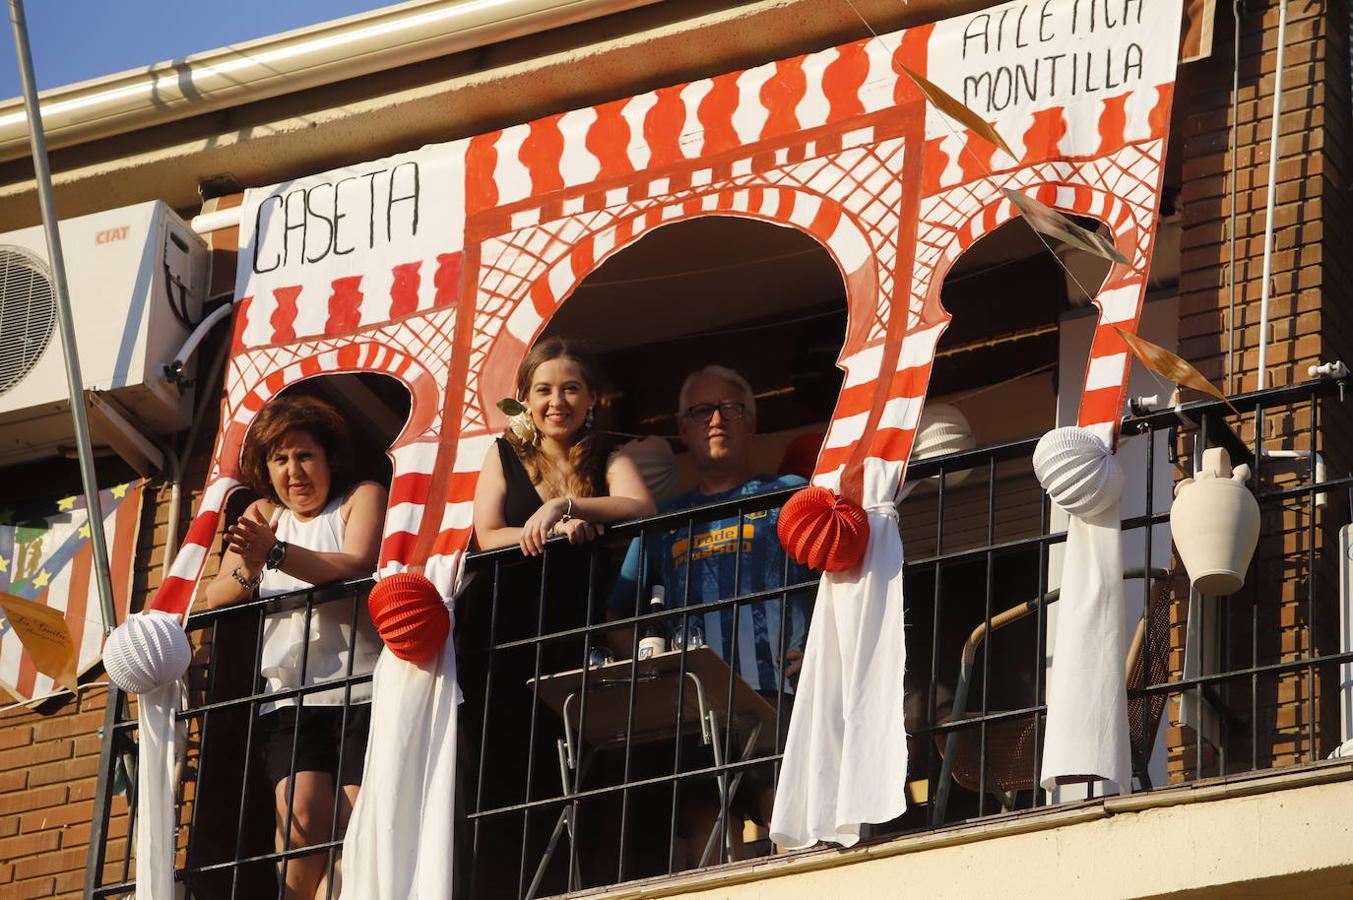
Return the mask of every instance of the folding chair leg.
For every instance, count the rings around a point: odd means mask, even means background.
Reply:
[[[556,850],[560,839],[567,830],[572,864],[568,890],[578,890],[581,886],[581,876],[576,841],[575,823],[573,813],[573,806],[569,802],[561,811],[531,883],[525,896],[526,900],[533,900]],[[561,781],[564,797],[571,795],[569,756],[565,741],[560,739],[557,743],[559,757]],[[587,759],[579,759],[580,769],[586,770]]]

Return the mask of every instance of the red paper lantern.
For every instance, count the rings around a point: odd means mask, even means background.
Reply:
[[[823,487],[810,486],[793,495],[781,510],[777,530],[782,543],[791,557],[815,570],[833,572],[848,570],[858,564],[867,547],[869,536],[868,517],[858,504]]]
[[[386,646],[399,658],[412,662],[420,662],[431,658],[438,653],[448,636],[450,625],[448,612],[436,587],[423,575],[404,571],[385,577],[374,586],[367,599],[372,620]]]

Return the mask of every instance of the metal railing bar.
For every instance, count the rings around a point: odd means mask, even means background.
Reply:
[[[201,719],[198,736],[198,757],[194,779],[194,798],[200,797],[205,756],[210,718],[209,714],[204,713]],[[208,654],[207,669],[208,676],[207,683],[204,687],[204,697],[213,696],[218,672],[219,629],[213,628],[211,636],[211,646]],[[190,819],[188,839],[185,858],[189,861],[194,860],[198,834],[198,815],[202,804],[194,801]],[[186,893],[191,897],[191,878],[185,877],[184,881]]]
[[[644,534],[686,526],[689,520],[697,523],[713,521],[727,517],[729,510],[741,506],[745,512],[758,512],[780,507],[801,488],[785,488],[730,500],[726,500],[678,510],[607,526],[605,538],[596,543],[603,546],[628,544],[630,540]],[[508,560],[526,559],[517,544],[467,553],[465,565],[470,566],[492,559],[501,558]],[[568,537],[554,537],[546,542],[545,547],[568,545]]]
[[[540,718],[539,688],[542,671],[543,642],[537,642],[534,646],[533,678],[530,683],[531,697],[529,726],[527,740],[525,796],[528,801],[533,793],[536,758],[535,752],[537,728]],[[545,610],[548,602],[551,548],[547,548],[541,555],[537,597],[536,633],[538,637],[543,635],[545,628]],[[518,897],[526,896],[528,886],[527,875],[531,833],[531,809],[526,809],[523,814],[523,836],[519,864]]]
[[[257,598],[217,608],[197,610],[191,613],[185,622],[185,630],[192,631],[207,627],[220,619],[242,617],[251,612],[256,614],[261,610],[264,615],[287,612],[307,606],[317,606],[349,599],[353,590],[360,591],[375,584],[370,576],[320,585],[266,598]]]
[[[288,688],[273,692],[266,691],[253,693],[246,696],[208,703],[177,712],[175,718],[176,723],[188,721],[208,712],[236,708],[255,703],[294,698],[299,696],[341,689],[347,685],[357,685],[371,682],[373,675],[368,673],[347,678],[341,677],[295,688]],[[119,723],[116,727],[123,729],[135,727],[135,720]]]
[[[503,642],[481,650],[475,655],[544,644],[561,642],[566,639],[584,636],[589,631],[620,629],[630,626],[640,626],[652,622],[680,618],[684,611],[678,607],[655,613],[648,613],[609,620],[604,625],[578,626],[550,633],[546,635]],[[762,590],[720,600],[695,604],[693,608],[698,608],[701,615],[727,608],[775,599],[783,592],[816,592],[819,581],[813,580],[784,587]],[[465,658],[473,658],[467,654]]]
[[[1335,379],[1318,378],[1283,386],[1269,388],[1228,396],[1229,406],[1242,414],[1265,408],[1271,409],[1294,404],[1312,395],[1327,396],[1338,393],[1341,387],[1353,386],[1353,378]],[[1181,417],[1187,420],[1199,419],[1206,414],[1218,414],[1229,411],[1227,403],[1219,400],[1210,399],[1190,402],[1140,416],[1131,416],[1121,419],[1121,432],[1126,435],[1135,435],[1148,428],[1161,429],[1177,423]]]
[[[990,632],[993,608],[995,550],[988,550],[985,559],[985,569],[983,609],[983,622],[988,637],[983,642],[983,667],[981,691],[981,709],[983,717],[979,724],[979,765],[978,816],[985,814],[986,795],[988,790],[987,777],[987,757],[988,723],[984,717],[989,711],[989,682],[991,646],[995,636]],[[995,460],[988,461],[987,532],[986,536],[988,547],[995,542]]]
[[[622,790],[664,785],[674,779],[684,781],[723,774],[731,774],[783,759],[783,754],[773,756],[769,754],[745,760],[725,762],[721,765],[713,765],[676,773],[653,776],[628,781],[622,786],[615,785],[586,789],[573,796],[562,795],[526,801],[501,807],[487,809],[475,814],[467,814],[467,818],[478,818],[482,819],[503,817],[526,810],[535,810],[545,807],[561,808],[576,800],[581,801],[616,793]]]
[[[106,705],[95,792],[97,811],[92,820],[88,847],[84,891],[86,898],[100,884],[105,863],[107,826],[111,817],[112,793],[111,787],[118,758],[117,748],[120,732],[114,727],[122,705],[122,691],[114,684],[110,683],[105,696]]]

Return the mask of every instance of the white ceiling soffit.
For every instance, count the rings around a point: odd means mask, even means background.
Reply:
[[[398,5],[138,69],[44,92],[40,99],[44,129],[50,148],[67,146],[240,104],[339,81],[557,28],[654,3],[659,0],[413,0]],[[0,103],[0,162],[29,153],[27,118],[21,98]]]

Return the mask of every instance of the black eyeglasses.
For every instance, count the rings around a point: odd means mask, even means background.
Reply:
[[[727,402],[716,404],[699,404],[688,407],[684,414],[691,419],[703,424],[711,422],[716,410],[720,413],[723,419],[727,421],[735,421],[743,418],[746,412],[746,404],[739,402]]]

